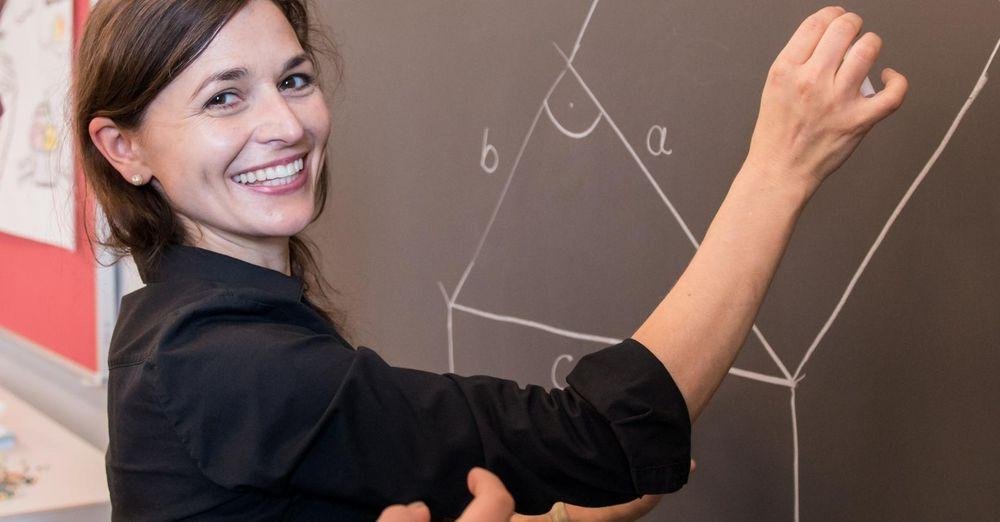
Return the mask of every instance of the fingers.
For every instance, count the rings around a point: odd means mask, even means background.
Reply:
[[[801,24],[784,48],[779,54],[776,61],[782,61],[797,65],[805,63],[813,54],[814,50],[826,31],[831,22],[846,12],[842,7],[836,7],[828,6],[807,17]]]
[[[816,47],[811,57],[807,61],[806,66],[816,77],[827,77],[832,80],[837,69],[844,59],[848,48],[862,27],[863,21],[856,13],[845,13],[834,20],[830,23]]]
[[[836,90],[842,95],[849,97],[856,97],[863,81],[871,69],[881,50],[882,44],[882,39],[874,33],[869,32],[860,38],[847,53],[837,73],[834,81]]]
[[[873,125],[896,111],[904,101],[908,88],[908,81],[902,74],[890,68],[885,68],[880,75],[885,88],[869,99],[864,100],[862,106],[867,109],[869,123]]]
[[[426,505],[421,502],[415,502],[408,505],[396,505],[386,508],[379,517],[377,522],[430,522],[430,512]]]
[[[458,522],[507,522],[514,513],[514,501],[498,477],[482,468],[474,468],[468,475],[467,484],[474,498],[458,520]]]

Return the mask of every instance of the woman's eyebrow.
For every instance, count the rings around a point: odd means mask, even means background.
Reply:
[[[248,71],[244,68],[232,68],[214,74],[205,79],[193,93],[190,100],[192,100],[207,86],[212,83],[216,82],[233,81],[242,79],[248,75]]]
[[[283,74],[296,67],[302,64],[311,61],[309,57],[305,52],[295,56],[286,61],[282,70],[282,74]]]

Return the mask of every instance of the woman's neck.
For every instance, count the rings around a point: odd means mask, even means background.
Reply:
[[[207,229],[203,227],[190,233],[191,242],[193,246],[229,256],[256,265],[290,275],[289,237],[250,238]]]

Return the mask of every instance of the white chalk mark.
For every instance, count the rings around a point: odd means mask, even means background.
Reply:
[[[575,132],[571,131],[562,125],[557,119],[552,112],[547,99],[542,103],[545,111],[553,125],[562,133],[570,138],[581,139],[589,136],[601,121],[602,115],[598,114],[597,116],[588,128],[580,132]]]
[[[488,127],[483,130],[481,161],[481,168],[487,173],[492,174],[497,168],[499,164],[499,157],[497,149],[493,145],[488,143],[488,137],[489,129]],[[492,160],[491,165],[487,165],[488,158],[492,153]]]
[[[562,385],[557,382],[556,373],[557,368],[559,364],[562,360],[566,360],[571,363],[574,359],[572,355],[566,354],[562,354],[556,358],[551,371],[551,380],[554,387],[560,389],[564,389],[566,385]]]
[[[458,295],[461,290],[483,247],[491,229],[495,221],[510,186],[518,165],[528,142],[543,111],[543,107],[541,105],[536,113],[528,131],[513,164],[498,201],[477,246],[473,256],[462,275],[451,297],[451,301],[457,300]]]
[[[683,231],[692,245],[696,250],[700,247],[700,243],[694,236],[685,221],[652,176],[647,168],[612,118],[603,106],[561,49],[553,43],[557,51],[563,58],[566,63],[567,70],[571,72],[591,99],[601,112],[608,123],[644,174],[649,182]],[[792,376],[755,323],[752,330],[780,371],[788,380],[792,380]]]
[[[565,75],[567,69],[563,69],[556,78],[550,87],[536,113],[521,145],[496,205],[473,255],[451,297],[452,303],[456,300],[482,249],[498,215],[524,152],[547,102],[552,93]]]
[[[452,303],[452,302],[442,282],[438,281],[437,284],[439,288],[439,289],[442,293],[444,300],[445,298],[446,304],[450,307]]]
[[[799,522],[800,518],[800,491],[799,468],[799,441],[797,425],[796,402],[795,389],[794,386],[791,390],[790,404],[793,436],[793,475],[794,507],[794,522]]]
[[[453,325],[453,312],[455,303],[479,256],[499,213],[521,160],[540,117],[547,104],[548,100],[566,73],[565,66],[552,83],[545,95],[541,104],[535,114],[511,167],[510,172],[489,220],[472,257],[450,297],[445,293],[443,285],[440,286],[448,304],[448,316],[447,320],[449,355],[449,371],[455,373]],[[574,49],[578,49],[584,33],[590,21],[599,0],[594,0],[578,35]]]
[[[765,337],[763,333],[755,323],[752,326],[752,331],[765,350],[765,351],[778,368],[781,373],[788,379],[792,379],[792,376],[784,364],[777,355],[776,352]]]
[[[503,189],[483,234],[480,239],[472,258],[463,273],[451,297],[451,302],[456,301],[459,294],[473,267],[483,247],[491,229],[498,215],[524,152],[548,100],[568,70],[564,67],[550,86],[543,99],[522,142]],[[594,0],[576,40],[575,49],[579,46],[580,42],[593,14],[599,0]]]
[[[576,54],[580,47],[582,39],[590,22],[600,0],[594,0],[590,7],[584,22],[579,32],[570,56],[567,61],[572,62],[575,58]]]
[[[652,125],[649,130],[646,137],[647,149],[653,156],[668,155],[672,154],[672,149],[666,149],[666,144],[667,130],[665,126],[657,125]],[[654,134],[656,134],[658,138],[654,148]]]
[[[999,38],[971,93],[950,126],[944,137],[928,161],[909,187],[893,211],[861,262],[831,314],[813,341],[797,367],[795,375],[799,374],[838,316],[858,281],[901,212],[924,179],[950,141],[954,133],[965,114],[975,100],[987,81],[987,72],[995,57],[1000,44]]]
[[[690,242],[696,249],[700,246],[699,242],[694,236],[687,224],[656,182],[616,124],[564,53],[557,44],[553,43],[558,53],[562,56],[566,63],[567,70],[576,77],[581,86],[598,108],[641,169],[648,180],[680,226]]]
[[[612,345],[621,343],[622,339],[576,332],[535,321],[512,316],[492,313],[457,303],[453,303],[452,308],[488,319],[515,324],[548,332],[557,335],[573,339],[593,342],[608,345]]]
[[[497,314],[457,303],[453,303],[450,307],[458,310],[491,320],[516,324],[524,327],[536,329],[552,334],[572,339],[599,343],[605,345],[613,345],[621,343],[622,339],[583,333],[557,327],[543,323],[514,316]],[[775,385],[792,388],[796,385],[795,381],[732,367],[728,372],[735,376]],[[553,368],[553,383],[557,386],[554,375],[555,368]]]
[[[454,354],[453,331],[453,322],[452,303],[443,284],[439,280],[438,285],[447,306],[447,321],[448,343],[448,354],[449,372],[454,374],[455,370]]]
[[[795,382],[790,380],[751,371],[740,369],[735,367],[731,367],[728,372],[730,374],[734,376],[745,378],[765,383],[777,385],[791,388],[795,387]]]

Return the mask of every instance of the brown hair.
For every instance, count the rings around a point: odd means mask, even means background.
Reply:
[[[88,229],[90,240],[111,250],[117,260],[129,254],[147,264],[156,264],[165,246],[172,244],[188,244],[188,233],[166,200],[149,184],[137,187],[127,182],[99,151],[89,137],[89,122],[96,117],[107,117],[126,130],[141,127],[146,109],[160,92],[204,51],[222,28],[250,0],[102,0],[91,12],[81,41],[74,90],[73,129],[85,177],[105,216],[109,231],[108,238],[99,239]],[[327,291],[333,292],[320,272],[314,254],[315,245],[304,236],[296,235],[289,239],[291,273],[303,280],[306,296],[316,309],[340,329],[342,314],[331,307]],[[330,58],[340,76],[341,62],[333,44],[319,31],[309,25],[308,14],[304,0],[271,0],[284,14],[293,28],[304,51],[318,68],[317,53]],[[329,174],[325,163],[321,168],[317,185],[315,222],[325,206]]]

